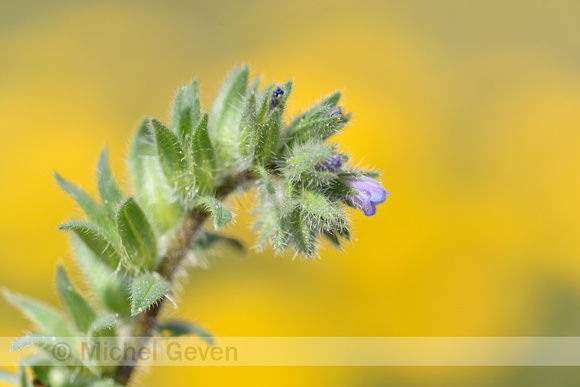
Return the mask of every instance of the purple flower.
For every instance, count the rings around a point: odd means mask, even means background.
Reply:
[[[376,212],[376,205],[383,203],[386,199],[387,194],[392,193],[385,190],[381,185],[381,184],[374,179],[367,177],[348,177],[341,180],[350,187],[359,193],[356,195],[348,195],[347,199],[362,210],[366,216],[373,216]]]
[[[327,159],[321,162],[315,166],[316,169],[321,171],[330,172],[336,172],[342,165],[342,156],[338,153],[336,152],[332,152],[327,158]]]

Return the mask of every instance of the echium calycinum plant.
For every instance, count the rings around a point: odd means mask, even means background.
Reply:
[[[243,65],[234,68],[225,80],[211,108],[203,113],[198,95],[198,80],[177,90],[169,124],[155,118],[146,118],[138,128],[130,149],[129,165],[133,194],[123,193],[112,176],[105,148],[97,165],[98,201],[55,172],[57,183],[75,199],[84,212],[86,219],[69,221],[57,227],[70,234],[78,262],[92,293],[88,297],[76,288],[62,264],[57,267],[56,287],[64,311],[25,296],[5,291],[4,296],[36,324],[38,331],[18,338],[12,345],[12,350],[35,344],[44,351],[23,360],[19,375],[1,371],[0,378],[22,386],[29,386],[29,366],[36,386],[97,386],[126,385],[134,374],[135,364],[100,364],[98,360],[87,361],[80,355],[79,342],[115,344],[120,337],[149,337],[163,333],[171,335],[197,334],[211,343],[211,337],[200,327],[185,321],[165,319],[158,314],[167,300],[172,300],[176,278],[191,256],[199,257],[221,242],[224,246],[241,247],[239,242],[215,232],[229,223],[233,216],[225,201],[233,191],[256,187],[257,204],[253,211],[257,236],[256,249],[261,250],[268,241],[276,251],[292,250],[304,257],[314,257],[321,239],[326,239],[338,247],[350,238],[349,222],[345,207],[359,209],[372,216],[388,194],[376,180],[378,172],[357,168],[330,138],[348,124],[351,115],[339,106],[340,93],[333,93],[293,119],[286,119],[285,113],[293,82],[269,85],[259,91],[257,79],[249,85],[249,68]],[[56,356],[55,339],[65,340],[72,351],[66,359]],[[147,345],[142,341],[133,341],[133,349]],[[207,224],[210,217],[214,227]]]

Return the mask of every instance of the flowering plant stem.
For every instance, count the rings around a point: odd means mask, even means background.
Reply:
[[[380,173],[350,164],[350,156],[328,140],[348,124],[351,115],[338,105],[341,93],[335,92],[290,121],[285,118],[286,106],[294,83],[272,84],[259,91],[257,80],[249,83],[249,67],[241,65],[234,68],[224,82],[210,109],[202,114],[197,80],[179,89],[174,100],[171,120],[167,124],[153,117],[145,118],[137,130],[129,152],[129,170],[133,190],[128,196],[121,191],[110,169],[107,149],[103,149],[97,165],[98,199],[94,199],[81,188],[55,173],[56,182],[79,204],[87,219],[64,222],[58,228],[71,234],[77,261],[83,271],[82,278],[90,287],[90,297],[76,288],[62,265],[57,266],[56,285],[62,308],[58,309],[26,296],[7,291],[3,292],[6,299],[21,310],[36,324],[39,332],[24,335],[13,341],[11,351],[35,344],[43,353],[23,359],[19,375],[0,372],[0,381],[16,382],[17,387],[30,387],[26,366],[33,372],[35,386],[67,387],[80,386],[101,387],[126,385],[132,381],[138,364],[129,361],[129,353],[138,353],[149,344],[152,336],[167,333],[172,336],[198,335],[211,345],[211,335],[195,323],[165,318],[161,314],[163,306],[175,293],[175,284],[189,256],[202,259],[216,243],[243,250],[242,243],[206,226],[206,220],[212,219],[215,230],[228,225],[234,217],[225,200],[233,191],[254,187],[256,196],[253,229],[257,235],[256,250],[261,251],[267,243],[277,252],[290,250],[306,259],[316,258],[322,239],[339,249],[351,236],[347,207],[361,209],[367,217],[376,214],[376,206],[384,202],[388,193],[376,179]],[[122,341],[125,345],[124,358],[111,361],[87,356],[100,350],[102,343],[117,345]],[[72,350],[66,360],[54,355],[59,338]]]

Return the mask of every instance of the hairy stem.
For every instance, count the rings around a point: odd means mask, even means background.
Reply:
[[[209,217],[209,213],[202,209],[193,208],[186,213],[181,223],[176,230],[167,252],[163,258],[158,272],[166,278],[172,283],[191,242],[195,239],[197,233],[202,227],[205,220]],[[157,318],[164,303],[165,298],[161,300],[142,313],[134,317],[132,324],[132,328],[131,337],[146,338],[150,337],[155,333],[157,325]],[[251,171],[244,171],[236,175],[228,177],[216,190],[216,196],[221,200],[238,188],[244,188],[248,183],[253,182],[255,178]],[[125,385],[129,382],[136,365],[122,365],[117,368],[114,378],[117,383]],[[138,346],[141,348],[147,345],[147,341],[139,342]]]

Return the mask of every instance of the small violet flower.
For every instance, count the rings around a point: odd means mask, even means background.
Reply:
[[[348,177],[341,180],[354,190],[358,191],[358,195],[348,195],[347,198],[355,205],[362,209],[366,216],[373,216],[376,212],[376,205],[383,203],[386,199],[387,194],[392,193],[385,190],[381,185],[381,184],[374,179],[367,177]]]

